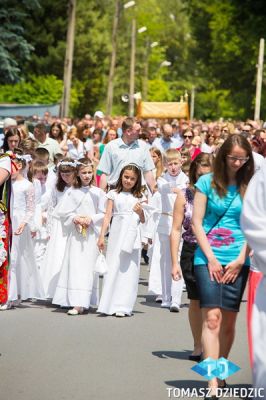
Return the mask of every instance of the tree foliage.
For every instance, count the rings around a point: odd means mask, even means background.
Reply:
[[[148,100],[175,101],[187,90],[196,89],[195,110],[197,118],[244,118],[253,116],[259,39],[264,36],[266,9],[262,0],[136,0],[136,6],[128,9],[122,7],[126,0],[120,0],[121,6],[117,36],[117,58],[114,82],[114,98],[113,113],[127,113],[127,104],[121,103],[121,95],[129,92],[129,79],[132,18],[136,19],[137,27],[146,26],[148,31],[136,35],[136,43],[135,92],[143,91],[146,80],[144,71],[148,71]],[[6,38],[0,42],[0,60],[1,84],[20,78],[25,85],[33,86],[32,101],[44,101],[50,89],[52,98],[61,99],[59,84],[49,85],[55,79],[62,83],[66,43],[68,0],[38,0],[40,6],[32,9],[30,18],[26,17],[23,5],[31,6],[36,0],[25,0],[21,2],[14,0],[2,0],[6,6],[0,13],[0,38]],[[81,116],[85,113],[93,113],[98,109],[105,111],[110,58],[112,47],[111,40],[113,20],[115,9],[115,0],[77,0],[75,43],[72,85],[73,89],[72,114]],[[6,89],[0,88],[1,101],[25,101],[25,96],[16,85],[15,95],[7,94]],[[35,90],[37,76],[46,86],[43,96]],[[262,97],[262,115],[266,114],[265,88]],[[172,64],[167,67],[161,67],[165,59]],[[151,48],[150,43],[159,42],[157,47]],[[11,17],[6,19],[5,9]]]
[[[10,103],[27,104],[46,104],[57,103],[61,102],[62,95],[63,91],[63,81],[52,75],[44,75],[42,76],[29,76],[27,81],[21,81],[15,84],[8,84],[0,86],[0,102]],[[78,102],[78,98],[76,90],[72,88],[71,97],[71,105],[73,108],[77,106]]]
[[[29,15],[29,11],[35,7],[38,8],[38,0],[23,0],[20,2],[13,0],[1,0],[0,17],[0,83],[14,82],[18,80],[20,76],[22,63],[26,60],[30,58],[30,55],[34,48],[25,38],[25,31],[26,19]]]
[[[266,14],[265,3],[263,0],[223,0],[222,2],[218,0],[188,0],[187,2],[190,15],[192,33],[198,45],[194,48],[193,57],[201,61],[203,68],[200,73],[205,73],[208,80],[215,84],[216,90],[224,90],[230,97],[236,111],[233,117],[240,118],[252,117],[255,93],[256,71],[256,66],[258,58],[259,39],[265,35],[265,18]],[[265,116],[266,109],[266,105],[263,105],[262,110]]]

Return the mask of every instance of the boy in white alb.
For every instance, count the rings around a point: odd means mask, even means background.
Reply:
[[[180,152],[175,149],[170,149],[165,152],[165,162],[167,170],[157,181],[158,186],[158,190],[161,195],[161,199],[162,209],[157,229],[160,241],[160,261],[162,285],[162,308],[170,308],[170,311],[174,312],[178,312],[180,307],[183,284],[183,279],[178,281],[174,281],[171,276],[171,264],[170,241],[169,236],[171,231],[173,216],[173,209],[177,191],[177,189],[185,188],[188,184],[188,178],[186,174],[182,172],[181,167],[182,164]]]

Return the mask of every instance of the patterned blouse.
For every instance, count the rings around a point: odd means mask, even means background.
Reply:
[[[194,194],[192,190],[188,187],[182,190],[182,191],[185,197],[186,202],[185,205],[184,213],[183,226],[184,231],[182,235],[182,238],[187,242],[192,243],[196,243],[196,239],[192,231],[192,218],[193,206]]]

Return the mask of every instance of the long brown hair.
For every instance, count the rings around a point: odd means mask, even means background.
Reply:
[[[228,137],[222,145],[219,150],[214,160],[213,175],[212,186],[217,192],[220,197],[225,196],[227,192],[229,183],[229,175],[228,175],[226,159],[231,152],[234,146],[238,146],[246,152],[248,160],[236,173],[236,185],[242,197],[245,192],[247,186],[254,173],[254,161],[251,147],[249,143],[246,138],[241,135],[233,134]]]
[[[89,158],[82,158],[77,161],[77,169],[76,176],[74,180],[73,187],[76,188],[80,188],[82,187],[82,183],[80,178],[78,175],[79,172],[81,168],[87,167],[91,167],[92,169],[93,176],[91,181],[90,182],[89,186],[92,186],[95,182],[95,173],[94,166],[92,162]]]
[[[61,173],[71,173],[71,172],[75,173],[76,171],[76,167],[73,159],[71,158],[65,158],[62,160],[62,164],[61,162],[58,163],[57,170],[57,177],[56,188],[59,192],[63,192],[65,188],[67,185],[65,181],[63,179],[61,175]],[[67,165],[63,163],[65,163],[70,163]],[[74,164],[72,165],[68,165],[72,163]]]
[[[134,186],[131,190],[132,195],[137,198],[141,198],[142,196],[142,182],[141,169],[135,164],[131,163],[123,167],[120,173],[117,183],[115,187],[115,190],[119,193],[123,191],[122,179],[123,175],[126,170],[132,171],[136,174],[137,178],[137,180]]]
[[[61,123],[54,122],[50,127],[49,133],[49,137],[57,141],[58,141],[59,138],[60,143],[64,138],[64,134]],[[52,130],[54,127],[59,129],[59,133],[57,138],[53,136]]]
[[[195,190],[194,189],[194,186],[198,179],[197,172],[198,167],[201,166],[209,167],[212,169],[213,162],[213,158],[212,154],[201,152],[203,153],[198,154],[196,158],[191,162],[189,172],[189,181],[191,189]]]
[[[156,180],[161,176],[164,171],[163,161],[163,157],[161,152],[158,148],[154,147],[152,147],[149,149],[152,156],[152,153],[155,153],[159,158],[159,160],[157,166],[155,166],[156,170]]]

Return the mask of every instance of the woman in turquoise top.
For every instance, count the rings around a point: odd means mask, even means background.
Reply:
[[[223,144],[219,150],[214,162],[213,174],[208,174],[201,177],[195,185],[197,189],[195,194],[192,224],[199,247],[196,249],[194,261],[196,281],[198,286],[203,323],[202,332],[202,344],[205,358],[219,359],[221,357],[227,358],[234,340],[235,324],[237,314],[247,279],[249,268],[248,249],[240,225],[240,217],[242,206],[242,200],[247,186],[254,172],[254,164],[251,147],[246,139],[240,135],[231,135]],[[215,378],[209,381],[209,385],[212,389],[213,399],[215,395],[218,382]],[[224,386],[226,382],[220,382],[220,387]]]

